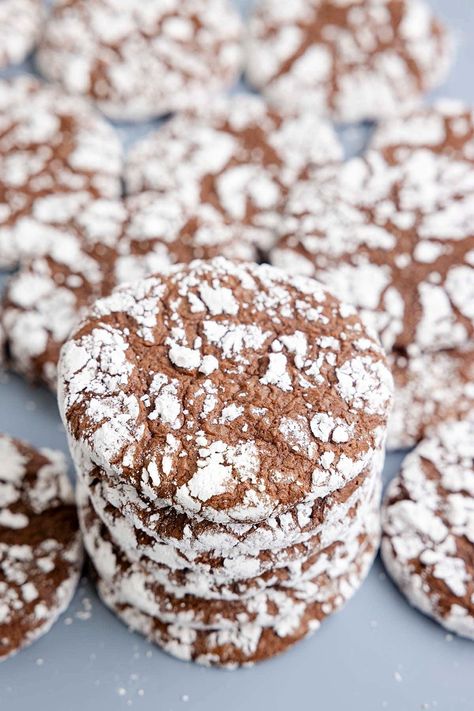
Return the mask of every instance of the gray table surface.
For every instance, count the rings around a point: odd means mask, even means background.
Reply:
[[[468,641],[454,637],[410,607],[383,572],[381,564],[377,561],[364,587],[341,613],[328,620],[312,638],[303,642],[283,656],[250,669],[233,672],[206,669],[174,660],[126,629],[99,601],[88,581],[83,580],[71,606],[47,636],[0,666],[0,711],[29,711],[33,708],[63,711],[103,710],[133,707],[145,711],[201,711],[281,710],[358,711],[432,709],[438,711],[472,711],[474,707],[474,646]],[[29,440],[36,445],[67,449],[53,396],[42,389],[35,389],[13,375],[0,375],[0,430]],[[458,44],[458,59],[447,82],[438,95],[461,98],[474,104],[474,0],[430,0],[454,30]],[[357,150],[367,137],[367,130],[349,128],[343,132],[349,154]],[[136,127],[118,126],[126,145],[150,129],[150,124]],[[389,455],[384,474],[386,481],[395,474],[403,455]],[[244,0],[237,4],[248,8],[252,1]],[[0,290],[7,279],[0,274]]]

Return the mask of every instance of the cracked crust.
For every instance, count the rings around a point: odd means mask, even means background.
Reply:
[[[135,548],[124,547],[120,529],[126,522],[117,518],[110,527],[110,516],[103,516],[103,509],[94,510],[97,500],[92,501],[86,489],[81,485],[78,490],[79,513],[86,546],[100,576],[105,579],[114,578],[123,591],[122,596],[131,595],[129,602],[146,611],[157,597],[163,600],[163,614],[167,615],[166,620],[179,622],[186,609],[193,607],[195,597],[200,599],[194,623],[209,625],[209,618],[202,618],[203,600],[233,601],[236,607],[246,605],[249,598],[250,611],[257,612],[256,596],[267,589],[271,599],[273,587],[293,590],[301,597],[311,596],[316,586],[315,577],[327,574],[333,576],[345,567],[347,559],[352,560],[366,534],[367,523],[379,509],[381,484],[378,476],[369,492],[365,491],[364,503],[350,512],[349,523],[334,526],[327,536],[315,536],[303,544],[277,550],[261,550],[253,555],[219,559],[218,555],[200,556],[189,563],[167,544],[161,543],[162,555],[157,554],[158,544],[152,550],[144,544],[146,538],[136,533],[137,543]],[[227,612],[221,623],[227,625],[229,616]],[[219,604],[212,609],[219,610]]]
[[[373,540],[353,563],[345,574],[331,580],[330,584],[321,588],[315,601],[300,610],[299,621],[293,620],[293,624],[282,624],[277,627],[260,627],[254,624],[236,625],[232,629],[197,630],[190,627],[164,623],[124,602],[114,587],[102,580],[98,580],[98,591],[104,603],[115,612],[131,630],[141,633],[168,653],[184,661],[194,661],[200,665],[232,668],[252,665],[286,651],[300,640],[314,632],[325,618],[341,609],[359,588],[369,571],[377,548],[377,541]]]
[[[299,506],[297,510],[252,526],[243,524],[221,525],[180,514],[171,509],[157,510],[150,506],[145,517],[143,509],[126,506],[120,511],[108,502],[115,499],[117,487],[105,487],[96,480],[87,487],[80,478],[79,500],[90,499],[96,513],[107,528],[114,541],[133,562],[147,557],[160,566],[171,571],[170,575],[178,585],[201,584],[206,580],[210,591],[223,590],[231,597],[244,594],[243,580],[260,576],[267,582],[271,581],[276,569],[286,566],[301,565],[317,552],[332,545],[337,539],[345,539],[355,527],[360,526],[379,487],[380,475],[378,469],[368,476],[359,477],[341,490],[326,498],[312,508]]]
[[[43,84],[34,77],[23,75],[8,81],[0,81],[0,248],[0,268],[13,267],[21,260],[43,254],[49,245],[31,235],[31,220],[47,221],[60,212],[65,201],[99,197],[114,198],[120,196],[122,159],[120,142],[113,129],[85,101],[65,95],[52,86]]]
[[[423,148],[438,153],[445,153],[456,159],[474,162],[474,111],[469,107],[458,100],[446,99],[440,99],[431,106],[424,106],[406,114],[402,114],[379,123],[370,142],[372,148],[383,151],[391,161],[405,158],[413,151]]]
[[[45,634],[68,605],[75,591],[82,565],[82,549],[72,488],[67,477],[65,461],[60,453],[49,450],[36,450],[25,443],[0,434],[0,660],[12,655]]]
[[[117,284],[142,278],[172,264],[221,255],[237,259],[256,260],[256,248],[241,238],[234,226],[226,222],[211,205],[188,206],[178,194],[163,195],[152,192],[144,192],[123,200],[98,200],[79,194],[55,199],[56,212],[43,222],[31,219],[24,223],[24,233],[32,252],[47,249],[48,253],[24,263],[19,271],[9,281],[3,300],[1,319],[5,330],[11,364],[16,371],[25,375],[31,380],[45,383],[56,391],[57,370],[60,348],[72,330],[95,300],[109,294]]]
[[[325,121],[313,115],[295,115],[270,109],[260,97],[246,95],[238,95],[233,97],[219,99],[197,112],[182,114],[173,118],[158,131],[138,142],[131,150],[127,158],[125,176],[127,190],[132,193],[148,189],[165,193],[177,193],[192,204],[203,204],[214,210],[239,231],[240,237],[267,249],[274,243],[282,209],[289,188],[296,179],[312,168],[342,159],[342,148],[333,128]]]
[[[474,414],[474,351],[469,349],[450,350],[405,357],[393,354],[389,359],[395,384],[395,394],[394,405],[389,422],[387,445],[388,449],[399,449],[412,447],[438,427],[442,422],[450,420],[460,420]]]
[[[474,198],[471,162],[439,151],[417,148],[407,153],[369,151],[364,157],[351,160],[340,168],[331,167],[318,171],[311,180],[301,181],[291,191],[282,228],[283,235],[272,255],[272,263],[286,267],[292,273],[302,273],[320,279],[341,298],[357,306],[365,319],[379,334],[386,350],[409,355],[465,346],[474,336],[474,261],[473,238]]]
[[[412,604],[447,628],[461,635],[474,639],[474,425],[472,421],[445,423],[422,442],[404,461],[400,475],[391,483],[384,502],[382,521],[383,526],[382,557],[391,576]]]
[[[237,12],[227,0],[146,0],[56,0],[44,32],[37,55],[38,67],[47,78],[61,83],[68,92],[86,95],[97,104],[104,113],[117,120],[144,120],[204,103],[212,95],[233,84],[238,78],[241,68],[241,21]]]
[[[94,461],[119,483],[128,482],[157,505],[165,505],[221,523],[256,523],[305,502],[309,503],[345,485],[371,464],[385,439],[386,424],[391,404],[392,380],[379,344],[365,330],[352,307],[344,306],[315,281],[288,275],[267,265],[237,264],[221,258],[177,267],[144,281],[117,289],[110,298],[99,301],[63,348],[60,362],[59,401],[78,470],[82,459]]]
[[[248,80],[274,104],[329,116],[338,121],[353,122],[393,115],[416,105],[424,94],[442,82],[452,62],[452,39],[423,0],[311,0],[289,3],[259,0],[250,19],[246,47],[246,71]]]

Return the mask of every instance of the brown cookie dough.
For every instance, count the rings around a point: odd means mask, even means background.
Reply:
[[[366,322],[378,332],[386,349],[409,355],[466,346],[474,337],[474,188],[471,162],[439,152],[421,148],[411,150],[406,157],[374,150],[339,167],[324,168],[293,188],[287,206],[287,216],[282,228],[283,235],[272,256],[272,262],[291,271],[316,277],[332,289],[338,297],[357,306]]]
[[[210,598],[207,592],[207,579],[201,580],[200,594],[186,594],[181,587],[175,586],[169,581],[163,585],[157,578],[156,564],[146,559],[133,563],[113,543],[107,530],[96,517],[91,508],[85,509],[81,507],[80,518],[86,549],[100,579],[113,586],[122,600],[127,603],[165,623],[191,627],[195,629],[232,629],[237,624],[250,624],[262,627],[298,626],[308,604],[320,600],[321,591],[329,588],[333,580],[347,574],[353,564],[369,546],[375,547],[379,532],[379,501],[378,496],[366,521],[345,540],[336,542],[328,548],[318,552],[300,569],[275,569],[273,584],[263,585],[257,579],[244,581],[249,589],[247,593],[233,599],[214,597]]]
[[[43,254],[48,246],[41,235],[31,230],[30,219],[45,221],[56,219],[62,208],[64,201],[84,199],[89,195],[96,197],[119,197],[121,190],[121,145],[113,129],[91,109],[87,102],[63,94],[54,87],[43,84],[33,77],[23,75],[8,81],[0,81],[0,268],[8,268],[16,265],[20,259]]]
[[[13,654],[45,634],[68,605],[74,593],[82,565],[82,549],[72,488],[67,477],[65,463],[62,454],[48,450],[36,450],[25,443],[0,434],[0,660]]]
[[[113,0],[56,0],[42,38],[37,57],[39,68],[47,78],[61,83],[68,92],[86,95],[111,117],[120,120],[142,120],[201,104],[211,95],[233,84],[238,78],[241,67],[241,21],[237,12],[228,0]]]
[[[254,547],[243,552],[236,546],[223,556],[221,550],[216,548],[203,552],[202,537],[193,539],[190,530],[187,537],[187,547],[176,547],[165,539],[155,539],[131,522],[97,496],[97,487],[88,491],[81,482],[78,488],[78,499],[83,521],[82,527],[87,537],[95,523],[96,530],[99,519],[105,527],[112,543],[117,546],[131,563],[143,565],[144,561],[154,580],[176,595],[196,595],[203,598],[237,600],[250,596],[257,591],[279,583],[287,585],[289,581],[301,576],[313,565],[324,550],[329,550],[339,541],[354,538],[354,532],[360,531],[363,524],[380,499],[380,480],[378,476],[360,487],[357,500],[352,496],[345,506],[341,506],[340,518],[336,519],[333,511],[329,512],[317,533],[299,543],[268,549]],[[217,525],[208,523],[207,538],[208,547],[211,542],[219,539],[219,530],[213,532]],[[271,522],[265,522],[269,529]]]
[[[474,639],[474,425],[472,421],[445,423],[434,433],[428,436],[405,460],[400,474],[389,486],[383,510],[383,527],[382,556],[387,569],[410,603],[453,632]]]
[[[463,419],[474,413],[474,351],[470,349],[428,353],[410,357],[393,354],[389,359],[395,384],[395,396],[394,405],[389,422],[387,445],[389,449],[398,449],[412,447],[446,420],[456,420]]]
[[[248,242],[241,240],[237,230],[223,219],[211,205],[188,207],[178,195],[144,192],[123,201],[85,198],[81,195],[55,199],[57,210],[46,222],[29,219],[23,231],[30,245],[49,245],[48,254],[26,262],[10,281],[3,299],[3,311],[0,316],[5,330],[12,367],[32,380],[46,383],[51,389],[56,390],[57,363],[61,346],[88,307],[98,298],[108,295],[117,284],[134,280],[178,262],[188,262],[197,257],[210,258],[221,254],[238,259],[256,259],[256,249]]]
[[[32,50],[40,35],[44,14],[42,0],[1,0],[0,5],[0,68],[22,62]]]
[[[299,504],[289,511],[256,524],[216,524],[195,514],[187,515],[169,507],[161,508],[129,486],[119,487],[116,482],[109,481],[104,471],[78,472],[81,483],[86,488],[97,513],[111,532],[115,541],[132,557],[138,552],[178,570],[184,567],[205,573],[211,572],[220,580],[225,581],[259,574],[274,567],[279,563],[285,564],[306,556],[310,550],[328,546],[339,537],[344,537],[354,522],[362,517],[378,483],[384,459],[380,456],[371,470],[365,471],[342,488],[323,498],[319,498],[311,504]]]
[[[340,488],[372,464],[384,442],[387,418],[391,407],[392,379],[377,341],[366,332],[353,308],[343,305],[317,282],[301,277],[292,277],[272,267],[217,259],[177,266],[140,282],[119,288],[107,299],[98,301],[61,351],[58,399],[78,470],[84,459],[92,460],[119,484],[124,481],[145,493],[152,502],[222,523],[257,523],[302,503],[309,503]]]
[[[248,80],[276,105],[327,115],[339,121],[353,122],[393,115],[418,103],[423,94],[441,83],[447,74],[452,58],[452,43],[450,37],[424,0],[310,0],[288,3],[271,0],[259,0],[250,20],[246,45],[246,71]]]
[[[270,110],[260,98],[248,95],[239,95],[218,100],[200,111],[176,116],[159,130],[136,144],[127,157],[125,176],[127,190],[132,193],[147,189],[157,190],[166,194],[176,192],[192,204],[204,204],[215,210],[239,230],[241,237],[264,248],[271,246],[274,242],[282,208],[290,185],[310,168],[342,160],[342,148],[332,127],[324,121],[310,114],[300,116]]]
[[[168,653],[184,661],[194,661],[202,665],[235,668],[239,666],[249,666],[272,657],[285,651],[296,643],[316,630],[324,619],[341,608],[360,587],[371,567],[376,548],[369,543],[368,547],[354,563],[346,574],[332,580],[328,588],[320,590],[319,600],[308,604],[305,610],[301,615],[299,625],[295,627],[283,624],[278,627],[259,627],[255,625],[236,625],[231,629],[207,630],[197,630],[190,627],[164,623],[124,602],[114,587],[102,580],[98,580],[98,591],[104,603],[114,611],[131,630],[141,633]]]
[[[425,148],[438,153],[445,153],[455,158],[474,162],[474,113],[472,109],[461,102],[456,100],[443,99],[438,101],[432,106],[424,106],[406,114],[399,115],[379,123],[370,143],[371,147],[382,151],[387,154],[391,161],[404,159],[414,150]]]

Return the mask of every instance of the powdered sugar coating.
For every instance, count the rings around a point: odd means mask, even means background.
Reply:
[[[359,588],[369,571],[372,564],[377,545],[375,541],[368,543],[366,550],[362,550],[345,575],[331,579],[329,584],[321,587],[314,602],[307,604],[305,608],[298,608],[300,624],[296,624],[296,615],[292,615],[294,624],[283,623],[276,627],[261,627],[250,624],[236,625],[230,629],[208,630],[196,630],[191,627],[162,623],[157,619],[125,603],[120,597],[115,587],[102,580],[98,580],[98,591],[104,603],[114,611],[129,628],[142,634],[158,645],[166,652],[184,661],[193,661],[206,666],[218,666],[232,669],[241,666],[250,666],[259,661],[267,659],[286,650],[298,641],[318,629],[322,620],[340,609]]]
[[[201,600],[233,601],[245,606],[247,599],[264,590],[278,586],[298,591],[299,596],[313,595],[315,576],[339,574],[346,560],[352,560],[360,546],[360,537],[366,529],[367,522],[379,508],[381,485],[379,477],[355,512],[351,509],[348,523],[343,523],[322,543],[322,536],[316,536],[303,545],[276,551],[262,551],[254,556],[231,557],[220,561],[217,552],[206,557],[198,556],[186,566],[185,558],[169,544],[162,542],[160,555],[157,544],[151,549],[148,538],[137,531],[135,535],[137,543],[136,548],[122,547],[122,530],[127,520],[115,518],[110,528],[111,515],[102,507],[95,511],[88,492],[81,483],[78,490],[79,514],[86,544],[99,575],[104,579],[121,578],[115,583],[123,589],[122,596],[138,607],[153,614],[150,607],[156,597],[170,596],[171,607],[186,596],[188,607],[196,597]],[[166,615],[175,614],[174,621],[178,622],[184,607],[182,603],[174,614],[170,608],[163,608]],[[204,622],[196,617],[194,622],[200,626]],[[256,611],[255,598],[251,603],[251,609]],[[228,625],[228,613],[221,623]],[[147,557],[150,551],[153,558]]]
[[[365,330],[352,308],[341,304],[315,281],[288,275],[267,265],[237,264],[220,258],[175,267],[147,280],[117,289],[108,299],[100,300],[62,350],[58,397],[78,469],[82,452],[119,483],[124,479],[151,501],[222,523],[239,522],[256,523],[303,502],[311,502],[343,486],[370,465],[384,440],[386,422],[391,403],[392,381],[379,345]],[[244,410],[237,418],[221,423],[227,408],[237,404]],[[212,369],[203,358],[213,357]]]
[[[113,128],[95,114],[88,104],[77,98],[66,96],[53,87],[44,85],[35,78],[24,75],[8,81],[0,81],[0,268],[13,266],[21,259],[42,254],[49,245],[43,242],[42,235],[35,236],[31,234],[29,218],[45,221],[58,213],[64,200],[86,198],[90,195],[111,198],[120,196],[121,146]]]
[[[23,61],[31,51],[39,38],[43,17],[43,6],[41,0],[1,0],[0,5],[0,67],[5,67],[6,65],[19,63]]]
[[[474,258],[473,245],[474,183],[471,163],[441,152],[421,148],[411,150],[407,156],[387,155],[380,151],[369,151],[365,157],[353,159],[340,168],[330,167],[318,171],[311,180],[301,181],[293,188],[287,206],[287,217],[282,229],[284,235],[272,255],[273,264],[285,266],[289,271],[314,276],[332,288],[339,297],[358,306],[365,320],[377,330],[386,349],[408,349],[410,354],[462,346],[474,337]]]
[[[9,282],[3,301],[3,312],[0,317],[3,322],[13,368],[31,379],[47,383],[52,389],[56,389],[57,363],[61,346],[87,309],[98,298],[108,295],[117,284],[138,279],[177,262],[187,262],[197,257],[209,258],[221,254],[239,259],[255,259],[256,251],[250,243],[242,241],[234,228],[226,223],[211,205],[188,206],[178,194],[161,194],[145,192],[122,201],[91,198],[82,194],[65,196],[55,199],[55,210],[46,222],[29,218],[22,221],[22,230],[31,252],[47,247],[48,253],[25,263]]]
[[[56,0],[38,51],[38,65],[45,76],[62,84],[68,92],[88,95],[109,117],[121,120],[143,120],[201,104],[210,96],[231,85],[237,80],[241,67],[241,22],[238,14],[228,0],[128,0]]]
[[[156,564],[169,570],[176,584],[186,587],[190,585],[206,588],[206,595],[234,596],[236,589],[241,597],[245,591],[242,581],[260,576],[263,584],[270,584],[275,570],[287,566],[297,570],[319,551],[349,537],[351,530],[359,527],[367,514],[368,507],[377,495],[380,479],[379,470],[370,474],[359,478],[313,507],[300,505],[295,510],[255,525],[235,524],[220,525],[168,510],[142,509],[132,503],[137,500],[136,494],[128,504],[120,499],[118,508],[109,502],[117,500],[118,486],[106,486],[96,478],[80,480],[79,501],[90,501],[114,541],[133,562],[147,557]]]
[[[139,142],[131,150],[127,159],[125,175],[127,191],[134,193],[148,188],[167,194],[177,192],[190,204],[203,203],[216,211],[240,232],[240,237],[265,248],[274,242],[280,214],[289,186],[309,168],[342,160],[342,149],[333,129],[329,124],[310,114],[298,116],[269,109],[261,98],[248,95],[239,95],[217,100],[198,112],[182,114],[173,118],[158,131]]]
[[[24,443],[0,434],[0,659],[6,658],[32,642],[47,631],[67,606],[75,590],[82,564],[82,550],[72,489],[67,477],[65,461],[60,453],[49,450],[36,451]]]
[[[389,358],[395,383],[395,396],[394,405],[389,422],[387,445],[388,449],[399,449],[411,447],[437,428],[442,421],[464,419],[474,413],[474,353],[472,349],[462,350],[442,351],[406,357],[394,354]]]
[[[322,115],[328,115],[339,121],[352,122],[394,115],[417,104],[423,94],[438,85],[445,77],[452,61],[452,45],[450,37],[423,0],[299,0],[290,4],[265,0],[259,0],[250,21],[246,46],[247,51],[246,72],[250,83],[263,92],[269,101],[279,106],[292,107]]]
[[[421,107],[409,113],[396,116],[379,123],[370,143],[370,147],[389,153],[394,152],[399,156],[406,156],[412,151],[421,148],[425,148],[435,152],[443,152],[457,158],[474,162],[474,112],[470,107],[458,100],[443,99],[436,101],[434,105]]]
[[[412,604],[447,628],[463,636],[474,638],[474,576],[473,563],[474,541],[474,425],[472,420],[444,424],[420,444],[404,461],[400,475],[391,484],[384,504],[382,554],[387,569]]]

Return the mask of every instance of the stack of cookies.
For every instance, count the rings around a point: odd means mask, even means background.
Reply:
[[[217,258],[174,267],[142,281],[116,289],[111,296],[97,301],[62,350],[59,368],[59,401],[79,479],[79,512],[86,547],[94,565],[101,597],[130,627],[146,635],[176,657],[222,666],[249,664],[281,652],[317,628],[323,618],[340,608],[362,583],[378,546],[380,477],[392,389],[391,376],[377,340],[366,330],[353,308],[344,305],[312,279],[290,276],[275,268]]]

